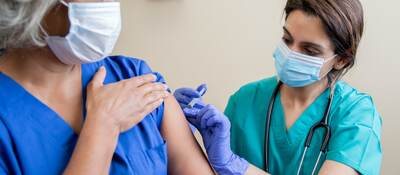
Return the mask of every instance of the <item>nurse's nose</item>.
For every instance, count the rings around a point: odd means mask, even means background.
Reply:
[[[287,44],[287,47],[292,51],[296,52],[301,53],[301,50],[299,44],[295,43],[290,43],[292,44]]]

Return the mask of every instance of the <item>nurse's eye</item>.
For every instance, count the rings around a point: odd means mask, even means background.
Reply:
[[[282,37],[283,42],[288,45],[291,44],[292,41],[289,39],[285,37]]]
[[[305,48],[304,51],[305,54],[311,56],[318,56],[322,53],[314,49],[309,48]]]

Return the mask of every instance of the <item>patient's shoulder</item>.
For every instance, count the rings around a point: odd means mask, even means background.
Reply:
[[[97,66],[95,67],[105,66],[106,69],[108,74],[110,74],[118,80],[121,80],[139,76],[152,73],[153,74],[157,76],[157,82],[160,82],[165,83],[165,79],[164,78],[160,73],[156,72],[153,71],[146,61],[143,60],[138,58],[130,57],[119,55],[115,56],[111,56],[107,57],[103,60],[96,63],[93,63]]]

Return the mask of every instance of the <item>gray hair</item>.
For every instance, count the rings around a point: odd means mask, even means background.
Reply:
[[[43,36],[47,35],[43,29],[41,25],[43,19],[48,12],[59,0],[0,0],[0,52],[10,48],[22,48],[26,47],[37,46],[42,47],[46,45],[45,40]]]

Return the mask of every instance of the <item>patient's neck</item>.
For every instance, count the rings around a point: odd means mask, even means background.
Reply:
[[[0,71],[6,74],[19,81],[24,82],[29,82],[33,84],[43,85],[50,83],[61,83],[66,81],[71,78],[74,73],[80,72],[80,65],[67,65],[60,62],[58,58],[54,55],[48,47],[42,48],[30,48],[12,49],[7,51],[5,55],[3,55],[1,59],[3,59],[0,65]]]

